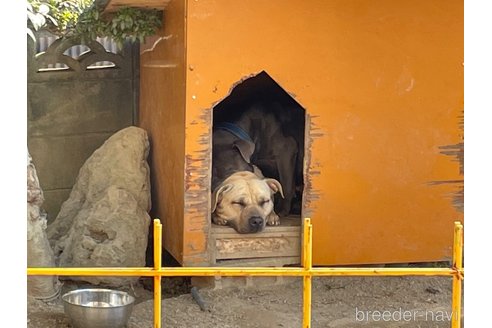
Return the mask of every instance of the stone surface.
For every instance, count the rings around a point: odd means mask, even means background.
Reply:
[[[148,213],[150,209],[150,176],[147,158],[149,151],[149,142],[145,130],[135,127],[128,127],[114,134],[98,149],[91,156],[81,168],[68,200],[64,202],[57,217],[47,230],[48,237],[54,249],[58,265],[64,267],[127,267],[144,266],[150,220]],[[81,280],[96,284],[119,286],[134,282],[139,278],[97,277],[72,277],[72,279]]]
[[[27,155],[27,263],[28,267],[55,267],[54,255],[47,238],[46,230],[46,218],[42,210],[43,200],[44,202],[43,192],[40,186],[35,166],[29,153]],[[57,296],[60,289],[60,285],[58,279],[53,276],[28,276],[27,281],[27,294],[38,299],[51,299]]]

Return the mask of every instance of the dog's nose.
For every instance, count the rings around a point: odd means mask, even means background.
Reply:
[[[249,223],[252,228],[258,228],[262,226],[263,224],[263,220],[262,218],[258,216],[254,216],[249,219]]]

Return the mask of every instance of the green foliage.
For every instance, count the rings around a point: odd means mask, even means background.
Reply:
[[[93,7],[81,15],[75,30],[77,35],[87,38],[94,39],[98,36],[108,36],[115,40],[117,44],[122,45],[123,41],[129,39],[134,42],[137,40],[144,42],[146,36],[155,34],[156,29],[160,27],[161,21],[161,16],[159,12],[155,10],[144,10],[132,8],[121,8],[109,19],[102,17],[101,12],[97,9]]]
[[[46,29],[58,36],[66,36],[71,34],[81,14],[93,6],[94,0],[27,0],[28,29],[33,29],[37,31],[41,29]]]
[[[108,14],[103,13],[103,7],[99,5],[97,1],[93,0],[27,0],[27,20],[28,34],[35,40],[33,30],[37,31],[45,29],[60,37],[74,37],[83,40],[93,40],[99,37],[111,37],[120,47],[126,39],[143,42],[146,36],[153,35],[160,26],[162,17],[160,12],[156,10],[148,10],[133,8],[121,8],[116,12]]]

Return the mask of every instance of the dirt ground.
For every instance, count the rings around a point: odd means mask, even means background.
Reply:
[[[373,327],[392,328],[400,327],[425,328],[450,327],[452,278],[446,277],[313,277],[312,316],[312,327],[336,327],[340,328],[361,327]],[[222,289],[200,289],[199,293],[204,301],[207,309],[203,312],[189,292],[189,280],[182,278],[164,278],[162,314],[163,318],[163,327],[190,328],[245,328],[302,327],[302,278],[293,278],[287,283],[267,286],[242,288],[233,287]],[[71,327],[63,311],[63,306],[60,300],[48,304],[28,298],[28,328],[52,328]],[[153,328],[153,305],[151,288],[140,283],[130,288],[121,288],[136,296],[137,300],[128,324],[128,328]],[[76,285],[66,284],[64,290],[74,289]]]

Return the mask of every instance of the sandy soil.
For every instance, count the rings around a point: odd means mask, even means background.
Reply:
[[[452,278],[446,277],[323,277],[313,279],[312,319],[312,327],[337,327],[341,328],[358,327],[400,327],[425,328],[450,327]],[[288,284],[245,288],[228,288],[219,290],[201,289],[199,292],[206,304],[208,310],[202,311],[189,292],[178,296],[172,295],[190,291],[186,280],[167,280],[164,287],[164,297],[162,309],[163,319],[163,327],[218,328],[243,328],[302,327],[302,279],[293,278]],[[63,306],[59,300],[50,304],[28,299],[28,328],[52,328],[71,327],[63,311]],[[153,309],[152,292],[140,285],[125,289],[137,297],[137,301],[128,324],[128,328],[153,328]]]

